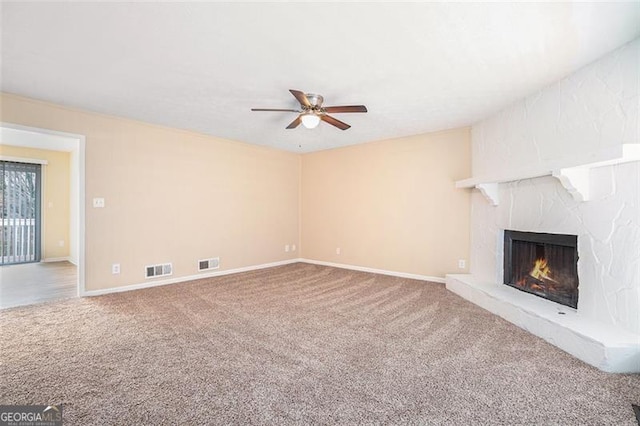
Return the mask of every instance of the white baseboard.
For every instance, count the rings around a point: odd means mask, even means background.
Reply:
[[[149,281],[141,283],[117,287],[94,290],[86,290],[79,295],[82,296],[96,296],[114,293],[130,291],[172,284],[200,279],[234,274],[296,263],[300,262],[319,265],[379,274],[439,283],[445,283],[445,279],[441,277],[437,277],[393,271],[350,265],[300,258],[295,258],[282,261],[250,266],[227,270],[215,271],[199,274],[154,281]]]
[[[393,271],[384,270],[366,267],[328,262],[302,258],[297,261],[301,262],[319,265],[366,272],[411,279],[433,282],[444,284],[446,282],[444,277],[438,277],[415,274]]]
[[[200,274],[186,276],[154,281],[149,281],[137,284],[96,290],[86,290],[79,296],[96,296],[114,293],[130,291],[148,288],[207,278],[227,275],[280,266],[300,262],[300,259],[295,258],[282,261],[244,267],[234,269],[214,271]]]
[[[43,262],[49,263],[50,262],[55,262],[70,261],[70,257],[57,257],[55,258],[47,258],[40,260]]]

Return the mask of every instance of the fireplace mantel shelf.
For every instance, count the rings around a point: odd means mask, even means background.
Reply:
[[[495,206],[499,205],[499,197],[498,184],[545,176],[552,176],[558,179],[563,186],[572,196],[576,201],[588,201],[590,197],[590,185],[589,178],[591,169],[634,161],[640,161],[640,144],[622,144],[613,152],[609,151],[604,155],[599,157],[604,159],[590,163],[567,167],[551,167],[545,170],[523,170],[510,174],[460,180],[456,182],[456,188],[478,188],[491,204]]]

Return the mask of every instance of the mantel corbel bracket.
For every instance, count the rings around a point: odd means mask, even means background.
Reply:
[[[499,205],[499,183],[480,183],[475,186],[489,202],[493,206]]]
[[[553,171],[552,176],[558,179],[562,185],[576,201],[581,202],[590,200],[590,186],[589,177],[591,168],[587,167],[574,167],[572,168],[565,168]]]

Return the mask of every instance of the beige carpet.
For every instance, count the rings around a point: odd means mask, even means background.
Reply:
[[[606,375],[526,332],[446,291],[442,285],[304,264],[297,264],[265,270],[94,298],[77,299],[0,311],[0,404],[64,404],[65,424],[474,424],[636,425],[631,403],[640,403],[640,375]]]

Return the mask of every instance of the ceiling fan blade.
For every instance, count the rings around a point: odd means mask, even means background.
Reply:
[[[305,93],[301,92],[302,91],[294,90],[290,89],[291,94],[294,96],[303,107],[311,107],[311,105]]]
[[[301,117],[300,115],[285,128],[287,129],[293,129],[297,127],[301,124]]]
[[[350,128],[351,126],[347,124],[328,115],[320,115],[321,120],[326,122],[342,130],[346,130]]]
[[[300,111],[292,109],[279,109],[261,108],[252,108],[251,111],[273,111],[292,112],[297,112],[299,113]]]
[[[368,112],[367,108],[363,105],[354,105],[352,106],[331,106],[323,108],[325,112],[330,113],[364,113]]]

